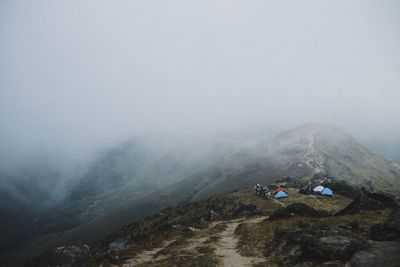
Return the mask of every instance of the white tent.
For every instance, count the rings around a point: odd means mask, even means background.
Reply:
[[[313,189],[314,193],[321,194],[321,193],[324,189],[324,187],[320,185],[318,186]]]

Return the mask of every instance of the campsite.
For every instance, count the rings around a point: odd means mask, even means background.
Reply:
[[[319,209],[328,210],[332,212],[337,212],[337,207],[341,207],[344,202],[348,203],[348,199],[340,195],[335,195],[334,197],[324,196],[321,194],[303,194],[299,192],[299,188],[295,187],[290,187],[284,189],[287,191],[278,191],[269,198],[256,194],[254,194],[262,199],[260,200],[265,199],[267,203],[269,199],[279,201],[278,205],[285,206],[296,203],[301,203],[308,204],[312,202],[314,207],[315,205]],[[272,202],[272,205],[277,205],[276,203]]]
[[[269,199],[273,198],[278,199],[289,198],[288,190],[286,187],[288,183],[284,182],[278,182],[276,183],[270,184],[266,186],[263,186],[259,184],[255,185],[255,194]],[[307,195],[312,194],[316,196],[329,197],[333,197],[333,190],[327,186],[320,185],[325,181],[321,180],[317,186],[312,186],[310,182],[304,185],[291,185],[296,188],[299,187],[298,193]],[[290,177],[285,178],[289,179]]]

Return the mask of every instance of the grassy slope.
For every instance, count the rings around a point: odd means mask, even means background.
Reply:
[[[166,256],[160,263],[176,263],[178,259],[180,264],[191,264],[191,266],[204,266],[204,260],[213,266],[216,262],[212,244],[216,240],[210,240],[210,245],[202,249],[206,251],[202,258],[193,257],[187,258],[179,256],[179,251],[188,239],[193,237],[193,233],[183,230],[176,230],[171,226],[176,224],[195,227],[206,233],[210,223],[204,220],[204,215],[210,209],[216,210],[221,216],[221,222],[233,219],[233,213],[241,204],[250,203],[259,205],[262,214],[267,215],[281,206],[255,195],[252,189],[246,189],[227,194],[209,198],[208,200],[185,205],[176,209],[168,209],[156,215],[149,217],[127,226],[109,236],[103,243],[107,244],[121,237],[131,236],[136,242],[128,248],[116,253],[101,253],[93,259],[92,265],[122,264],[125,259],[131,258],[144,250],[159,246],[163,242],[172,238],[178,240],[171,246],[160,251]],[[308,217],[298,217],[276,221],[264,221],[260,223],[247,225],[245,222],[237,228],[236,233],[239,237],[238,247],[242,255],[263,255],[271,244],[275,233],[278,229],[283,230],[292,228],[302,223],[307,224],[322,224],[335,225],[359,220],[362,234],[366,234],[369,226],[380,221],[389,212],[385,210],[379,217],[374,213],[365,213],[352,216],[342,216],[317,219]],[[289,189],[289,198],[278,201],[286,205],[299,202],[304,203],[318,210],[324,210],[336,213],[350,203],[351,199],[336,195],[332,198],[318,197],[299,194],[296,189]]]
[[[257,224],[248,224],[244,223],[237,228],[236,233],[239,238],[238,248],[241,254],[251,256],[256,254],[267,255],[273,244],[275,233],[282,232],[301,226],[307,225],[311,227],[324,225],[329,226],[335,226],[352,222],[358,222],[360,230],[356,233],[365,238],[368,236],[370,227],[374,224],[381,223],[392,210],[386,209],[381,211],[373,211],[363,212],[359,214],[339,216],[332,216],[321,218],[303,217],[297,216],[287,219],[283,219],[275,221],[266,220]],[[349,204],[352,200],[336,194],[333,198],[321,197],[317,197],[310,195],[297,194],[297,190],[291,189],[289,192],[290,198],[279,201],[286,204],[299,203],[306,204],[318,210],[324,210],[330,212],[338,212]],[[276,262],[280,262],[278,258],[274,259],[268,259]]]
[[[166,207],[174,207],[179,204],[203,200],[208,197],[251,186],[260,181],[268,183],[280,178],[291,175],[297,177],[308,176],[313,172],[300,163],[304,162],[304,154],[308,147],[310,133],[315,136],[315,145],[318,151],[326,157],[325,166],[329,174],[356,184],[367,185],[369,180],[380,189],[390,189],[395,190],[400,188],[400,169],[387,161],[364,148],[335,127],[323,125],[307,125],[284,133],[267,141],[250,148],[225,151],[220,149],[219,154],[203,164],[196,159],[197,164],[188,165],[172,165],[179,167],[165,170],[165,173],[177,180],[174,184],[156,188],[156,190],[146,189],[139,193],[139,189],[128,184],[120,188],[110,190],[104,193],[87,196],[70,203],[57,213],[62,215],[71,214],[72,223],[78,220],[79,226],[66,231],[55,232],[41,237],[23,248],[16,250],[14,255],[8,254],[9,258],[21,259],[39,254],[44,250],[63,244],[78,242],[89,242],[98,239],[128,223],[157,212]],[[162,173],[166,164],[159,164],[149,165],[151,170],[149,177],[158,178],[157,173]],[[123,161],[125,166],[130,166],[129,158],[120,157],[117,162]],[[103,169],[109,170],[109,165],[100,167],[100,175],[104,178]],[[121,173],[121,177],[125,177],[125,173]]]

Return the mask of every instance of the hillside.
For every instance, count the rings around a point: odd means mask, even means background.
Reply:
[[[141,140],[127,143],[105,152],[92,166],[87,172],[80,183],[63,203],[43,213],[35,219],[42,225],[51,226],[50,230],[44,232],[39,229],[40,235],[24,241],[17,249],[6,251],[0,256],[3,261],[17,259],[21,262],[25,259],[39,254],[48,249],[64,244],[93,242],[118,229],[125,225],[166,208],[203,200],[209,197],[252,186],[256,183],[270,183],[278,178],[291,176],[301,181],[305,181],[317,173],[323,172],[354,185],[361,185],[379,191],[384,189],[398,194],[400,186],[400,169],[382,157],[370,151],[357,142],[340,129],[331,125],[314,123],[305,125],[280,134],[273,138],[261,142],[246,144],[221,143],[210,147],[198,145],[184,147],[147,143]]]
[[[351,200],[338,196],[334,201],[299,195],[295,189],[290,190],[290,198],[279,201],[268,201],[254,194],[254,190],[250,190],[243,190],[211,198],[206,201],[199,202],[176,209],[166,210],[159,214],[128,226],[110,236],[107,242],[103,240],[103,244],[108,244],[113,240],[129,235],[134,238],[139,235],[144,235],[142,243],[114,253],[100,253],[92,261],[93,266],[104,263],[104,267],[111,263],[127,264],[125,266],[167,266],[175,264],[198,266],[202,264],[213,266],[219,263],[224,263],[224,266],[249,266],[253,263],[263,262],[262,248],[267,240],[272,243],[273,230],[265,235],[259,235],[255,229],[254,234],[254,239],[250,236],[245,237],[251,240],[238,240],[235,232],[245,225],[260,225],[272,211],[291,204],[299,202],[305,203],[315,208],[327,210],[331,212],[337,211],[346,206]],[[244,204],[250,204],[255,206],[257,210],[237,212]],[[210,220],[208,213],[206,212],[211,209],[219,215],[215,220]],[[245,253],[238,253],[236,250],[237,245]],[[118,257],[123,262],[108,262],[109,260],[114,261]],[[245,244],[250,241],[255,244]],[[272,227],[278,227],[275,223]],[[260,248],[259,253],[256,248]],[[244,243],[239,245],[240,241]],[[246,213],[248,217],[244,217]]]
[[[278,135],[273,138],[257,144],[250,148],[236,152],[228,158],[217,163],[214,170],[215,175],[211,177],[200,173],[196,178],[190,181],[196,184],[196,179],[201,178],[199,184],[204,186],[194,193],[194,199],[200,199],[205,195],[209,196],[215,194],[251,185],[259,181],[273,182],[278,177],[292,176],[304,181],[311,178],[315,173],[322,172],[355,185],[369,187],[375,190],[386,190],[396,193],[400,193],[400,169],[398,165],[389,161],[360,144],[338,127],[328,124],[312,123],[291,130]]]
[[[387,266],[397,266],[399,258],[398,254],[391,255],[392,252],[400,252],[400,243],[380,233],[377,241],[372,235],[373,229],[385,222],[386,218],[392,216],[394,207],[399,207],[399,202],[394,206],[384,201],[378,209],[360,205],[361,210],[351,214],[341,214],[346,207],[354,206],[356,201],[337,194],[331,198],[319,196],[298,194],[298,188],[288,188],[289,199],[268,200],[255,194],[254,189],[246,189],[210,198],[204,201],[183,205],[174,209],[166,209],[157,214],[128,225],[111,234],[100,242],[90,245],[93,257],[82,262],[90,266],[141,266],[293,266],[297,264],[308,264],[298,266],[345,266],[346,262],[351,266],[375,266],[374,257]],[[61,259],[50,252],[29,262],[28,266],[43,266]],[[369,194],[362,197],[373,203],[375,201],[368,196],[378,196]],[[367,254],[366,260],[357,257]],[[68,259],[64,257],[61,261],[65,263]],[[79,252],[83,247],[75,247]],[[311,256],[308,249],[313,249]]]

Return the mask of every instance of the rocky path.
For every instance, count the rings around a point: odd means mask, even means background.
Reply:
[[[305,164],[310,168],[314,170],[314,173],[324,172],[324,168],[323,166],[324,162],[324,158],[320,155],[318,155],[318,151],[316,149],[314,145],[314,138],[311,134],[309,137],[309,143],[308,148],[305,154],[304,153]]]
[[[243,222],[244,218],[227,222],[227,229],[219,234],[220,239],[215,246],[216,250],[216,254],[220,261],[222,266],[226,267],[245,266],[252,266],[258,263],[265,261],[265,258],[253,257],[247,257],[240,255],[236,248],[238,240],[234,235],[234,233],[239,224]],[[261,222],[264,218],[257,217],[246,221],[246,223],[256,223]]]

